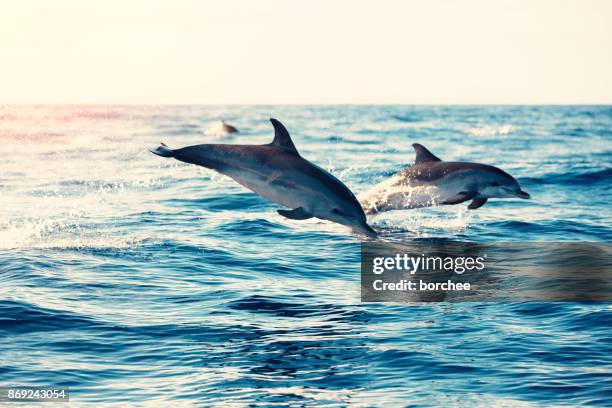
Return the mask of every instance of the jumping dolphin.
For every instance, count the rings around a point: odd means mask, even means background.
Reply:
[[[450,205],[472,200],[467,208],[476,209],[484,205],[489,198],[515,198],[529,199],[530,195],[521,189],[518,183],[511,175],[496,167],[484,164],[463,162],[446,162],[441,160],[420,144],[414,143],[413,147],[416,152],[416,159],[413,165],[393,175],[390,179],[375,186],[363,195],[361,201],[366,214],[370,214],[399,209],[405,209],[444,204]]]
[[[300,156],[286,128],[276,119],[270,119],[275,131],[274,139],[271,144],[255,145],[204,144],[172,150],[163,143],[151,153],[164,157],[173,157],[178,160],[212,169],[230,177],[240,184],[269,200],[287,207],[292,210],[277,210],[279,214],[289,219],[302,220],[314,217],[338,223],[349,227],[355,232],[374,238],[378,235],[366,222],[366,217],[362,208],[355,196],[343,183],[331,174]]]
[[[233,133],[239,133],[238,129],[235,127],[226,123],[222,118],[218,123],[206,130],[205,134],[211,136],[221,136]]]

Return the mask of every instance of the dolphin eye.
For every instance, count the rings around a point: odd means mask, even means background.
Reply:
[[[494,181],[489,184],[493,187],[498,187],[501,185],[496,181]]]

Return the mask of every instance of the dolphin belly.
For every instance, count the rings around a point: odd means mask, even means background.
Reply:
[[[271,201],[282,205],[289,208],[304,207],[304,198],[299,196],[297,190],[287,185],[271,182],[268,177],[262,176],[258,174],[246,172],[228,172],[227,175],[243,186],[261,196]]]
[[[180,149],[174,152],[174,157],[179,160],[203,166],[214,170],[231,178],[238,183],[266,199],[291,209],[302,207],[314,216],[323,219],[330,219],[329,214],[333,209],[341,201],[334,190],[329,184],[331,176],[316,166],[300,158],[289,156],[276,156],[276,160],[270,160],[271,154],[259,155],[255,152],[242,149],[237,149],[219,145],[203,145]]]
[[[268,200],[292,209],[302,207],[315,216],[322,215],[318,218],[322,218],[323,214],[322,208],[327,201],[324,192],[317,188],[315,180],[303,180],[302,183],[294,183],[289,176],[282,171],[278,170],[267,169],[258,171],[230,168],[222,172],[246,188]],[[313,189],[308,187],[313,185]]]

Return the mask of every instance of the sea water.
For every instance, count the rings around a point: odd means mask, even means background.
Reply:
[[[228,178],[205,169],[152,155],[148,150],[163,142],[174,148],[203,143],[269,143],[274,132],[267,118],[275,117],[287,126],[301,155],[333,173],[358,195],[415,161],[411,143],[420,142],[443,160],[483,162],[497,166],[514,175],[532,200],[493,199],[477,211],[468,211],[465,204],[385,213],[369,220],[384,238],[403,241],[438,239],[481,242],[534,242],[611,241],[612,106],[8,106],[0,106],[0,386],[70,386],[71,403],[168,404],[190,406],[229,405],[493,405],[516,406],[610,404],[612,360],[612,309],[609,303],[456,303],[371,304],[359,302],[360,240],[344,227],[320,220],[291,221],[276,214],[278,206],[255,195]],[[209,137],[203,131],[221,118],[241,130],[238,135]]]

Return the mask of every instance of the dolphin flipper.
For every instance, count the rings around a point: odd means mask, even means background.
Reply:
[[[476,193],[472,192],[462,192],[442,202],[442,204],[448,205],[452,205],[457,204],[473,199],[476,195]]]
[[[476,198],[469,204],[468,209],[472,210],[477,209],[481,207],[486,204],[487,200],[487,198]]]
[[[302,206],[292,210],[277,210],[278,213],[283,216],[289,219],[298,220],[303,220],[308,219],[313,217],[313,215],[305,210]]]

